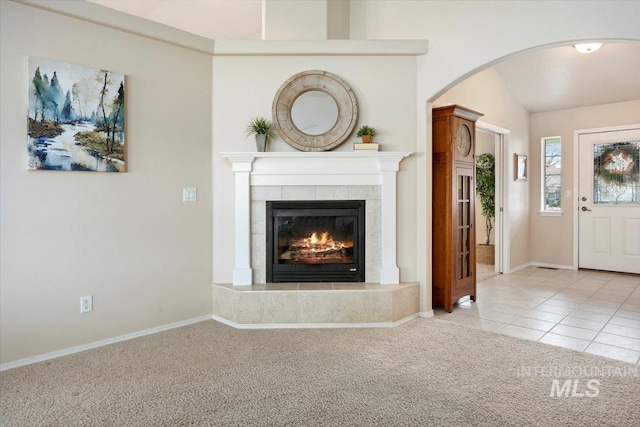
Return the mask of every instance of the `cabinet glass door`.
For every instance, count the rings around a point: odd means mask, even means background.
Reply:
[[[473,272],[471,251],[473,242],[472,235],[472,226],[473,220],[472,215],[473,211],[472,207],[474,191],[472,176],[473,174],[473,169],[458,169],[457,178],[457,211],[458,215],[456,227],[457,233],[456,245],[457,261],[457,269],[456,274],[458,280],[467,278],[471,276]]]

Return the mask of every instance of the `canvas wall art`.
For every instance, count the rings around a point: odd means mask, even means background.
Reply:
[[[125,90],[123,74],[101,69],[70,64],[42,58],[29,57],[28,143],[28,168],[35,170],[52,170],[122,172],[126,172],[125,115]]]

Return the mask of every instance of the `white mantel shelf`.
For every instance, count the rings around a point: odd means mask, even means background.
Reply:
[[[253,284],[253,275],[251,265],[250,229],[251,225],[251,187],[277,185],[310,186],[318,185],[331,186],[340,186],[377,185],[381,187],[382,222],[381,235],[382,254],[380,276],[380,284],[400,284],[400,276],[397,264],[397,199],[396,176],[402,160],[410,156],[411,152],[347,152],[334,151],[330,152],[224,152],[219,154],[230,161],[235,175],[235,267],[233,273],[233,286],[244,286]]]
[[[221,157],[232,159],[237,158],[239,159],[249,157],[254,158],[312,158],[316,159],[323,158],[333,159],[340,158],[365,158],[388,159],[396,158],[399,156],[402,158],[410,156],[413,153],[407,152],[375,151],[335,151],[313,152],[292,151],[288,152],[220,152]]]

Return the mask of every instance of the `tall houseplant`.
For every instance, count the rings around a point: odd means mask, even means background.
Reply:
[[[273,122],[263,117],[255,117],[250,120],[246,130],[247,137],[251,135],[255,135],[257,150],[258,152],[262,152],[266,151],[267,142],[275,137]]]
[[[477,156],[476,161],[476,193],[479,197],[482,210],[482,214],[486,220],[486,236],[485,245],[490,245],[490,234],[493,227],[493,220],[495,217],[495,158],[490,152]]]

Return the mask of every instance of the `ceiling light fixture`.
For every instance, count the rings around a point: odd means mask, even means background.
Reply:
[[[585,43],[583,44],[578,44],[574,45],[574,46],[578,52],[583,53],[590,53],[594,52],[600,48],[603,44],[604,43]]]

